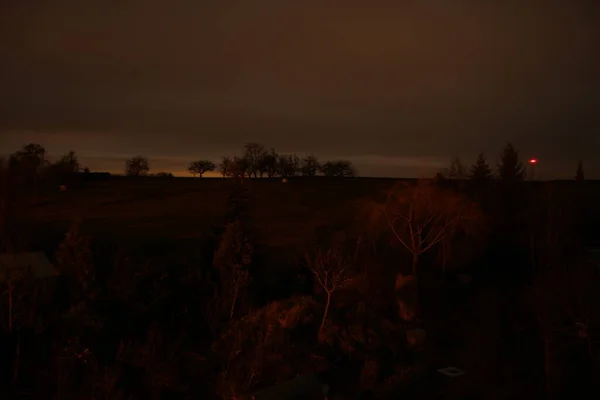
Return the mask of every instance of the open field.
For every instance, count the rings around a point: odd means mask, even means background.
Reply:
[[[233,182],[228,179],[111,179],[106,181],[89,183],[83,188],[74,188],[61,193],[56,187],[44,187],[36,205],[21,210],[34,222],[57,226],[63,226],[77,219],[82,219],[92,235],[102,236],[106,234],[122,239],[160,238],[174,240],[196,237],[213,223],[221,221],[225,214],[227,201]],[[373,198],[392,185],[394,181],[386,179],[358,179],[340,180],[318,179],[291,179],[288,183],[266,180],[249,180],[244,183],[248,188],[251,220],[260,241],[269,247],[291,247],[302,246],[308,243],[323,230],[346,228],[357,216],[357,202],[366,197]]]
[[[36,204],[32,206],[23,206],[19,213],[35,224],[64,228],[72,221],[81,219],[91,235],[109,236],[119,240],[132,240],[153,238],[174,241],[197,237],[214,223],[219,223],[225,215],[227,202],[233,183],[230,179],[200,179],[186,178],[164,179],[131,179],[112,177],[103,181],[86,183],[82,188],[70,188],[64,193],[54,186],[43,188]],[[381,199],[386,189],[392,186],[396,180],[375,178],[329,179],[319,178],[313,179],[297,178],[283,184],[280,180],[257,179],[245,181],[249,197],[251,222],[260,242],[270,248],[300,248],[312,243],[320,237],[350,228],[360,217],[360,201],[368,199]],[[569,197],[577,190],[580,205],[591,204],[600,198],[600,185],[591,181],[575,187],[575,182],[559,181],[551,184]],[[537,182],[532,184],[545,191],[546,183]]]
[[[221,226],[226,216],[228,200],[233,184],[233,180],[216,178],[204,179],[183,178],[167,179],[128,179],[111,177],[107,180],[87,183],[81,187],[70,186],[66,192],[61,192],[57,185],[43,188],[34,206],[25,201],[19,213],[23,216],[23,234],[30,247],[54,254],[71,223],[80,219],[83,231],[91,238],[96,249],[94,253],[98,262],[111,264],[115,248],[123,248],[125,252],[140,259],[151,258],[157,262],[161,260],[172,263],[181,258],[194,257],[197,248],[206,245],[204,239],[214,226]],[[362,198],[373,198],[393,184],[394,180],[357,178],[344,180],[330,179],[291,179],[286,183],[276,180],[247,180],[249,204],[249,219],[255,243],[260,246],[263,265],[278,269],[297,265],[299,259],[314,248],[328,248],[332,241],[360,225],[358,204]]]

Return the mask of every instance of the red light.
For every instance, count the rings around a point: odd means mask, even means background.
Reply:
[[[531,164],[535,164],[539,161],[536,159],[530,159],[529,162]]]

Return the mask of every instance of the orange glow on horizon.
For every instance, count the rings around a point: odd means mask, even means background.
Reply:
[[[168,170],[170,169],[161,170],[157,168],[156,170],[151,169],[149,173],[152,174],[152,173],[161,172],[172,173],[174,177],[183,177],[192,178],[193,176],[186,170]],[[91,172],[106,172],[112,175],[124,175],[124,171],[120,169],[109,168],[103,169],[101,168],[96,170],[92,169]],[[222,178],[221,173],[216,171],[208,171],[203,174],[203,178]]]

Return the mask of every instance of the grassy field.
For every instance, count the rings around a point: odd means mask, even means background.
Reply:
[[[98,182],[91,182],[80,188],[71,187],[62,193],[57,185],[43,188],[36,204],[32,206],[25,206],[22,211],[35,226],[51,227],[55,231],[63,231],[74,220],[82,220],[87,232],[94,237],[110,237],[117,241],[184,240],[199,237],[213,223],[220,223],[227,210],[227,201],[233,182],[228,179],[117,179]],[[345,230],[357,222],[360,209],[357,205],[362,199],[376,197],[393,184],[394,180],[382,179],[355,178],[351,179],[291,179],[286,183],[276,180],[247,180],[244,184],[248,188],[251,222],[260,243],[269,248],[295,253],[304,249],[324,237],[330,237],[337,231]]]
[[[123,242],[166,240],[173,242],[200,237],[212,224],[221,222],[227,210],[227,200],[233,185],[233,180],[216,178],[206,179],[181,178],[167,179],[133,179],[113,177],[100,182],[89,182],[82,187],[70,187],[62,193],[57,185],[43,187],[36,205],[22,207],[21,213],[36,226],[50,227],[55,232],[63,231],[71,222],[78,219],[82,220],[87,232],[94,237],[107,237]],[[382,198],[383,194],[395,181],[391,179],[361,178],[343,179],[307,178],[292,179],[285,183],[278,180],[257,179],[245,181],[244,185],[248,188],[251,222],[259,243],[274,251],[297,253],[316,243],[327,245],[324,241],[331,240],[337,232],[347,231],[360,226],[360,201]],[[586,183],[586,199],[596,198],[598,184]],[[570,191],[575,181],[555,184]],[[536,182],[536,186],[545,187],[543,183]]]

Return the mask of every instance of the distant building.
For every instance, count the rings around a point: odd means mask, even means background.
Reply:
[[[56,275],[54,267],[43,252],[21,252],[19,253],[8,253],[0,254],[0,272],[3,273],[9,270],[20,270],[27,271],[29,268],[35,279],[43,279],[50,278]]]

